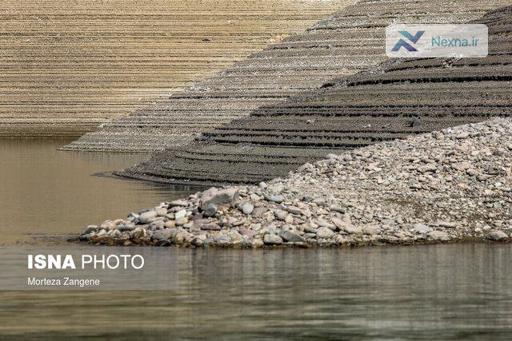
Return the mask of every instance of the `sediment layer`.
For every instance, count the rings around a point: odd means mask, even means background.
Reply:
[[[203,134],[203,138],[179,150],[171,150],[155,154],[149,161],[120,173],[126,176],[164,182],[254,183],[281,176],[307,162],[325,157],[325,155],[380,142],[473,122],[479,122],[495,116],[511,116],[512,109],[512,7],[506,7],[490,13],[477,22],[487,24],[490,32],[489,56],[485,58],[393,60],[365,72],[326,83],[322,89],[303,93],[277,105],[259,108],[250,115]]]
[[[309,1],[277,0],[189,0],[185,1],[151,0],[144,1],[126,0],[94,1],[34,0],[24,1],[4,0],[2,4],[0,27],[0,67],[2,76],[0,88],[0,137],[39,136],[79,136],[110,119],[128,115],[138,108],[145,107],[156,101],[168,98],[169,94],[190,85],[193,81],[222,69],[275,41],[279,41],[287,35],[299,32],[345,5],[348,0]]]
[[[81,240],[96,244],[117,245],[144,245],[200,247],[215,246],[219,247],[310,246],[335,246],[436,243],[470,240],[511,241],[512,230],[512,118],[493,120],[373,145],[335,155],[313,164],[308,163],[285,179],[277,179],[254,186],[234,186],[223,188],[214,188],[192,195],[185,199],[162,203],[154,208],[130,214],[127,219],[109,220],[98,226],[90,226],[80,235]]]
[[[294,35],[255,54],[205,81],[198,82],[188,90],[172,95],[169,100],[137,111],[129,116],[106,124],[96,132],[87,134],[64,149],[71,150],[110,151],[150,151],[185,145],[201,132],[223,125],[237,118],[249,115],[252,110],[282,102],[299,93],[318,88],[327,81],[336,77],[350,75],[385,61],[384,40],[384,29],[388,24],[396,22],[415,23],[459,23],[480,17],[487,10],[508,4],[510,1],[496,0],[491,1],[467,0],[454,2],[423,0],[363,0],[318,23],[302,34]]]

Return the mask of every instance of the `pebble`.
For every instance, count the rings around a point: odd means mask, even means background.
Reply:
[[[253,212],[254,208],[254,205],[250,202],[243,202],[239,207],[239,208],[244,214],[249,215]]]
[[[284,201],[284,197],[281,195],[271,195],[269,196],[265,196],[265,198],[269,201],[277,203],[280,203]]]

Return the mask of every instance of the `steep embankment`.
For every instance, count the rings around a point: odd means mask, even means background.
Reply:
[[[489,121],[378,144],[336,155],[330,155],[328,159],[305,165],[285,179],[276,179],[267,184],[211,189],[191,196],[187,199],[161,204],[156,208],[130,214],[128,218],[105,222],[99,226],[90,226],[81,236],[81,240],[108,245],[174,245],[185,246],[256,247],[281,245],[296,246],[318,245],[333,246],[429,243],[465,240],[510,240],[512,229],[512,122],[510,118]]]
[[[454,2],[423,0],[363,0],[320,22],[303,34],[296,35],[251,56],[209,79],[196,83],[191,89],[175,94],[167,101],[139,110],[130,116],[107,124],[97,132],[86,135],[66,148],[72,150],[131,151],[150,151],[183,145],[191,141],[196,134],[229,122],[236,118],[245,116],[258,107],[279,103],[298,93],[317,88],[334,77],[352,74],[384,61],[384,28],[391,22],[405,22],[456,23],[478,18],[486,11],[509,3],[503,0],[482,1],[478,0],[466,0]]]
[[[286,35],[302,31],[313,23],[344,6],[349,0],[308,1],[294,0],[189,0],[185,1],[173,0],[120,0],[98,1],[32,0],[26,1],[4,0],[0,12],[0,71],[2,76],[0,86],[0,136],[77,136],[94,129],[102,122],[128,114],[159,99],[167,98],[171,92],[190,84],[194,80],[224,68]]]
[[[347,78],[329,83],[322,89],[297,96],[282,104],[258,109],[249,116],[204,134],[203,141],[197,141],[178,151],[169,151],[157,154],[149,161],[126,171],[124,175],[154,180],[176,182],[184,181],[215,182],[256,182],[284,175],[308,161],[319,159],[330,153],[384,141],[467,123],[482,121],[494,116],[511,116],[512,109],[512,8],[508,7],[490,13],[479,21],[488,25],[490,34],[490,56],[480,59],[431,59],[396,61],[385,63],[378,68]]]

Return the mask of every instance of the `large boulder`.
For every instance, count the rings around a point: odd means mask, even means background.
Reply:
[[[225,189],[213,187],[202,193],[201,200],[201,208],[204,210],[211,204],[218,206],[225,205],[231,205],[235,203],[239,196],[239,191],[235,188],[227,188]]]

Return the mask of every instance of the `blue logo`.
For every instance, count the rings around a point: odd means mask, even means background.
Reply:
[[[411,43],[409,43],[402,39],[399,40],[393,48],[392,51],[394,52],[398,52],[402,47],[406,49],[407,51],[412,52],[417,52],[417,49],[411,44],[416,44],[423,35],[424,35],[425,31],[419,31],[414,35],[407,31],[399,31],[400,34],[404,37],[408,39]]]

